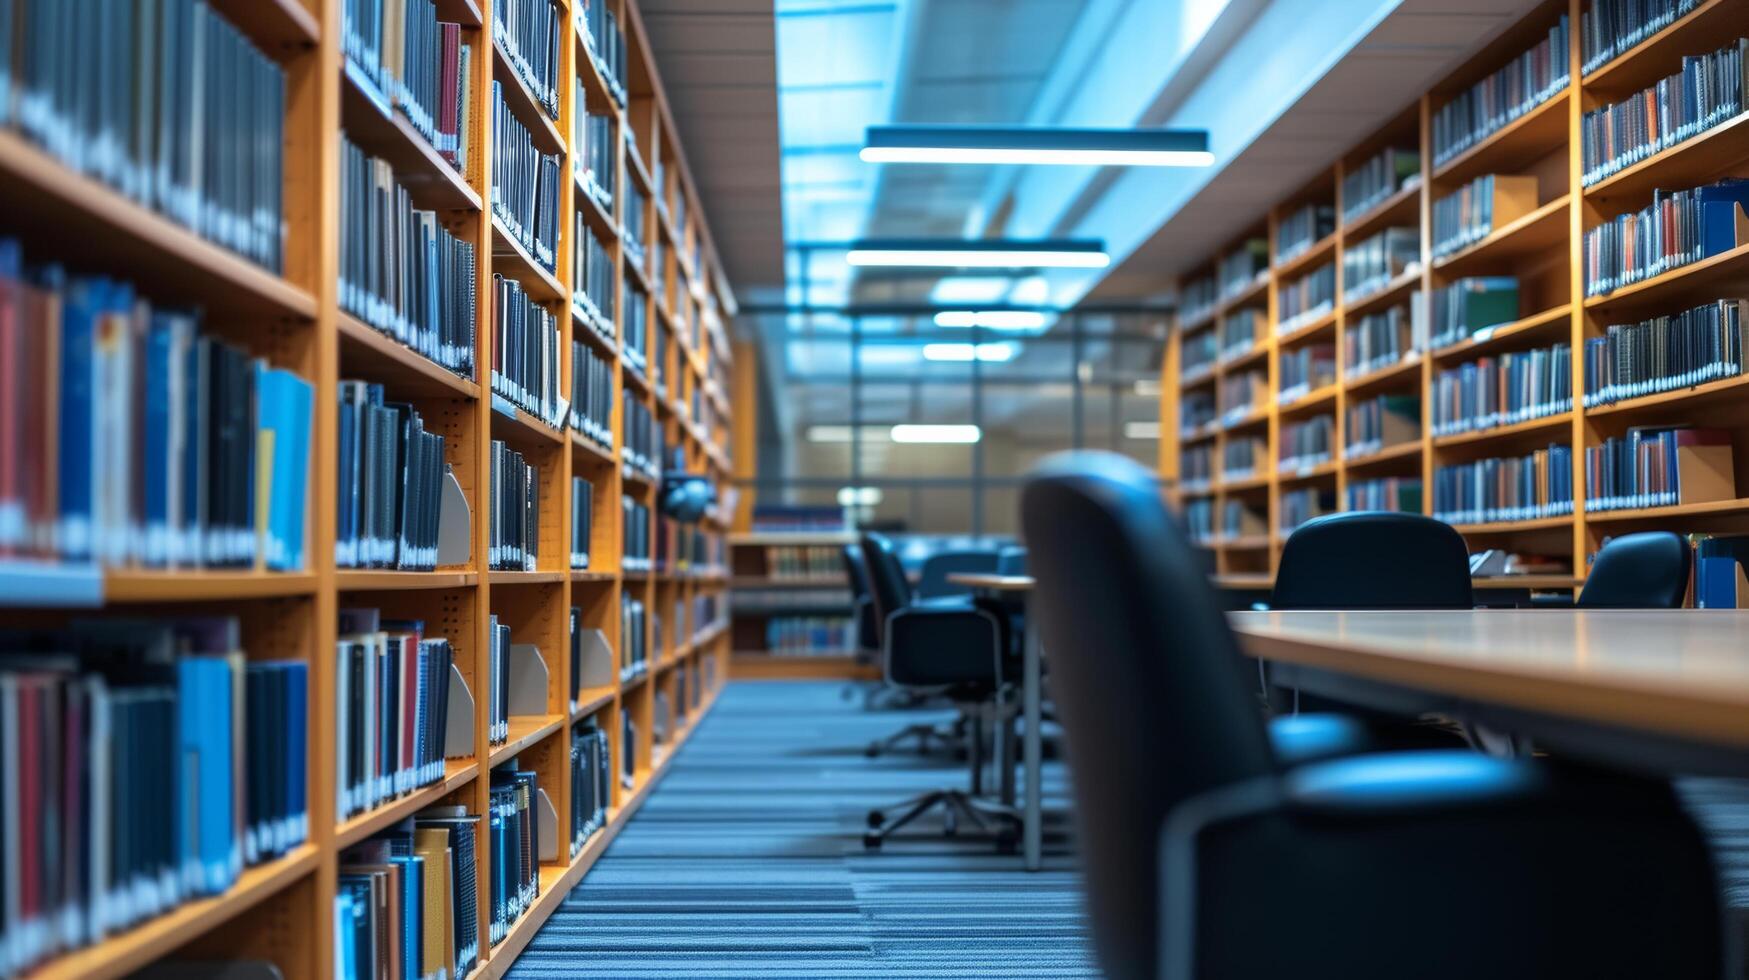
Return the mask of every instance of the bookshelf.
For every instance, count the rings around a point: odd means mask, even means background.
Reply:
[[[768,679],[862,678],[879,676],[878,667],[858,662],[852,645],[854,609],[849,586],[838,551],[856,537],[849,531],[742,531],[730,535],[730,588],[737,598],[732,607],[731,630],[735,676]]]
[[[573,858],[564,842],[540,870],[541,893],[498,943],[488,943],[490,849],[478,849],[480,978],[502,976],[542,923],[630,819],[713,702],[730,669],[724,517],[713,513],[655,569],[631,574],[622,563],[621,495],[650,506],[653,538],[658,481],[624,464],[626,393],[648,410],[666,448],[723,488],[732,474],[729,322],[735,311],[635,0],[554,0],[562,13],[557,118],[550,118],[520,79],[497,32],[493,0],[437,0],[438,19],[459,24],[469,63],[469,156],[455,168],[397,111],[387,111],[350,68],[343,47],[343,0],[216,0],[210,5],[286,72],[282,211],[286,226],[283,272],[271,272],[56,159],[18,131],[0,123],[0,178],[12,189],[0,233],[20,240],[28,261],[64,261],[73,272],[128,279],[155,303],[200,306],[207,330],[303,377],[315,389],[305,571],[286,573],[252,570],[170,571],[54,565],[0,558],[0,605],[20,621],[56,626],[72,616],[237,616],[248,658],[301,660],[308,666],[308,841],[245,870],[233,886],[41,963],[33,977],[118,978],[162,959],[271,959],[289,979],[331,975],[340,851],[435,803],[486,812],[490,769],[513,759],[535,772],[560,815],[568,811],[571,724],[596,716],[618,762],[622,715],[634,719],[639,737],[630,784],[614,779],[607,819]],[[446,760],[441,779],[357,815],[335,819],[338,611],[359,606],[426,623],[426,635],[449,638],[459,671],[479,698],[488,672],[488,617],[510,624],[517,641],[538,644],[549,669],[546,713],[511,717],[509,741],[489,745],[483,701],[473,717],[473,755]],[[462,378],[341,309],[341,132],[369,154],[389,162],[414,203],[471,246],[476,264],[475,374]],[[445,456],[471,513],[469,559],[428,572],[336,568],[337,391],[341,379],[366,379],[421,412],[428,430],[445,436]],[[493,276],[513,278],[555,316],[564,353],[575,336],[611,361],[613,449],[531,417],[492,393]],[[491,81],[538,145],[562,159],[558,250],[551,270],[543,267],[491,211]],[[502,439],[540,468],[539,566],[529,572],[487,567],[490,442]],[[655,295],[642,354],[660,368],[660,386],[627,360],[624,302],[599,324],[573,303],[574,222],[579,215],[606,244],[616,295],[631,288]],[[569,704],[568,612],[573,607],[620,652],[622,599],[644,601],[648,669],[637,677],[585,689]],[[576,78],[592,111],[613,119],[615,186],[642,181],[649,220],[629,221],[623,193],[606,205],[584,191],[581,147],[570,143]],[[606,4],[625,33],[626,87],[622,106],[591,55],[581,17],[589,3]],[[588,569],[567,568],[572,476],[589,481],[594,504]],[[636,268],[628,257],[640,245],[660,274]],[[570,392],[570,358],[560,365],[560,390]]]
[[[1283,495],[1312,486],[1328,493],[1339,510],[1356,481],[1395,476],[1421,480],[1423,512],[1433,513],[1433,476],[1440,466],[1525,453],[1554,442],[1572,447],[1573,513],[1456,525],[1472,548],[1502,548],[1570,562],[1573,583],[1582,583],[1589,558],[1609,535],[1663,528],[1685,533],[1749,533],[1749,415],[1738,376],[1586,408],[1579,400],[1585,384],[1584,344],[1611,327],[1734,296],[1749,267],[1748,245],[1589,298],[1584,291],[1584,234],[1594,227],[1647,205],[1655,189],[1680,190],[1722,177],[1749,175],[1749,115],[1730,118],[1586,186],[1582,180],[1581,137],[1584,114],[1616,103],[1681,70],[1683,57],[1710,53],[1749,34],[1749,8],[1729,0],[1703,0],[1665,27],[1584,73],[1580,19],[1590,0],[1548,0],[1296,192],[1257,216],[1257,225],[1181,277],[1191,301],[1180,310],[1163,370],[1161,473],[1176,480],[1188,456],[1206,445],[1213,451],[1212,477],[1178,484],[1174,494],[1190,513],[1213,524],[1205,539],[1221,581],[1268,586],[1285,540]],[[1635,425],[1693,424],[1728,429],[1733,447],[1738,499],[1640,509],[1586,512],[1584,450]],[[1573,409],[1472,431],[1433,436],[1432,394],[1438,374],[1484,357],[1526,351],[1561,342],[1571,347]],[[1343,357],[1344,344],[1363,318],[1470,276],[1509,276],[1519,280],[1519,316],[1448,346],[1411,353],[1394,363],[1354,372]],[[1542,40],[1563,15],[1569,20],[1568,81],[1546,99],[1438,164],[1433,161],[1434,119],[1446,103]],[[1456,251],[1436,256],[1431,235],[1435,201],[1490,173],[1535,176],[1535,203]],[[1362,297],[1351,296],[1340,257],[1349,248],[1393,225],[1418,229],[1419,251],[1403,274]],[[1380,393],[1413,396],[1421,401],[1419,433],[1367,453],[1344,455],[1348,409]],[[1418,149],[1418,167],[1402,187],[1350,215],[1341,206],[1345,178],[1387,146]],[[1297,276],[1336,255],[1336,302],[1329,313],[1280,332],[1282,299]],[[1336,344],[1335,386],[1281,405],[1282,360],[1299,347],[1321,340]],[[1283,426],[1333,405],[1333,459],[1327,464],[1291,472],[1281,466]],[[1312,200],[1335,202],[1335,231],[1298,255],[1277,259],[1275,230],[1297,209]],[[1199,286],[1254,237],[1267,238],[1271,252],[1262,283],[1226,296]],[[1183,352],[1208,348],[1199,333],[1218,330],[1248,309],[1264,316],[1254,348],[1181,369]],[[1209,417],[1208,405],[1231,377],[1247,371],[1263,371],[1264,395],[1253,411]],[[1258,471],[1224,479],[1220,463],[1230,441],[1264,435]],[[1235,502],[1249,508],[1260,521],[1248,534],[1226,535],[1222,517]],[[1566,577],[1530,576],[1540,586]]]

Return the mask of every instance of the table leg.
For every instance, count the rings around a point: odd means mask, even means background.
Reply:
[[[1025,631],[1023,662],[1023,712],[1024,716],[1023,751],[1025,802],[1023,817],[1023,844],[1024,866],[1028,871],[1038,870],[1041,863],[1042,836],[1041,735],[1041,647],[1037,625],[1029,623],[1030,628]]]

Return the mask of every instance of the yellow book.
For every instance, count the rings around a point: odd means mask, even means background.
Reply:
[[[425,876],[424,893],[424,946],[422,957],[421,972],[426,975],[446,974],[453,969],[455,961],[454,930],[452,924],[449,834],[446,828],[415,828],[415,852],[424,859]]]

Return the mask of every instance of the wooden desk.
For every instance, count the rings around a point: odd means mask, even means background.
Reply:
[[[1419,698],[1425,708],[1529,734],[1567,750],[1655,768],[1699,768],[1749,773],[1749,610],[1551,610],[1242,612],[1229,615],[1246,653],[1287,668],[1289,682],[1308,689],[1398,708]]]

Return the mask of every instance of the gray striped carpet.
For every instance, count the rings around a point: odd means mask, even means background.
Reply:
[[[865,710],[841,698],[838,683],[733,682],[637,815],[537,935],[509,973],[514,980],[561,977],[806,977],[810,978],[979,977],[1001,978],[1097,976],[1083,937],[1078,885],[1062,835],[1047,834],[1045,870],[1030,874],[1019,869],[1019,857],[997,855],[989,843],[943,838],[936,817],[875,853],[864,853],[860,839],[866,812],[925,789],[965,785],[965,767],[945,759],[925,760],[908,751],[869,761],[861,752],[868,742],[930,713]],[[1060,765],[1046,763],[1047,804],[1061,805],[1067,790]]]

